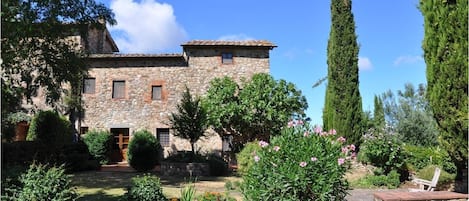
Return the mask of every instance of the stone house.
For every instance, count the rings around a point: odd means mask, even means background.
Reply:
[[[192,94],[202,96],[209,87],[209,83],[213,78],[227,76],[239,81],[243,78],[248,78],[257,73],[269,73],[270,66],[269,61],[269,51],[276,47],[273,43],[263,40],[237,41],[195,40],[182,44],[182,53],[172,54],[119,54],[117,47],[108,31],[107,30],[90,33],[90,44],[85,46],[91,53],[88,62],[90,66],[88,78],[84,78],[82,96],[84,109],[79,128],[81,134],[93,129],[110,131],[115,136],[115,148],[121,154],[114,159],[122,160],[130,138],[135,131],[145,129],[153,133],[160,141],[165,150],[165,155],[175,151],[190,150],[189,141],[173,136],[169,119],[170,115],[175,109],[186,86],[190,89]],[[202,139],[195,145],[202,152],[218,152],[223,150],[223,142],[217,134],[211,133],[209,138]]]

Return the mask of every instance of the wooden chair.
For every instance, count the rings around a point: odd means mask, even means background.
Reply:
[[[422,179],[418,179],[418,178],[411,181],[419,185],[419,188],[417,189],[409,189],[410,192],[429,191],[434,191],[437,185],[441,171],[438,167],[434,169],[436,170],[435,171],[432,180],[430,181]]]

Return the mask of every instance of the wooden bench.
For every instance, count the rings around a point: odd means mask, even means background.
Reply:
[[[429,191],[427,192],[378,192],[374,193],[374,200],[377,201],[412,201],[433,200],[441,200],[464,199],[468,199],[469,195],[465,194],[447,191]]]

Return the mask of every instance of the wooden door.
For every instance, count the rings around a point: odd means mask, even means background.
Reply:
[[[127,128],[111,128],[111,133],[112,133],[114,137],[113,151],[113,155],[110,159],[114,162],[118,162],[127,161],[127,151],[130,138],[129,133],[129,129]]]

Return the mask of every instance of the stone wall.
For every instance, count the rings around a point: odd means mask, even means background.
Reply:
[[[213,78],[227,76],[239,81],[243,77],[249,78],[256,73],[269,73],[269,48],[248,49],[241,47],[232,47],[235,49],[202,49],[193,48],[185,51],[183,55],[107,55],[95,56],[90,60],[91,66],[89,73],[90,77],[94,77],[96,81],[95,94],[83,94],[83,100],[85,107],[85,113],[82,126],[92,129],[129,128],[130,133],[142,129],[147,129],[156,135],[156,128],[170,128],[169,119],[171,112],[175,112],[175,107],[181,99],[181,95],[187,85],[193,95],[203,95],[209,87],[209,83]],[[202,139],[196,146],[203,152],[221,151],[222,141],[216,133],[210,133],[211,137],[207,139]],[[171,135],[169,147],[165,147],[166,155],[170,152],[179,150],[190,150],[190,145],[187,140],[180,139]],[[125,98],[119,99],[112,99],[112,86],[113,80],[120,80],[125,81]],[[162,85],[163,100],[151,100],[152,85]],[[233,64],[221,64],[221,51],[233,51]]]

